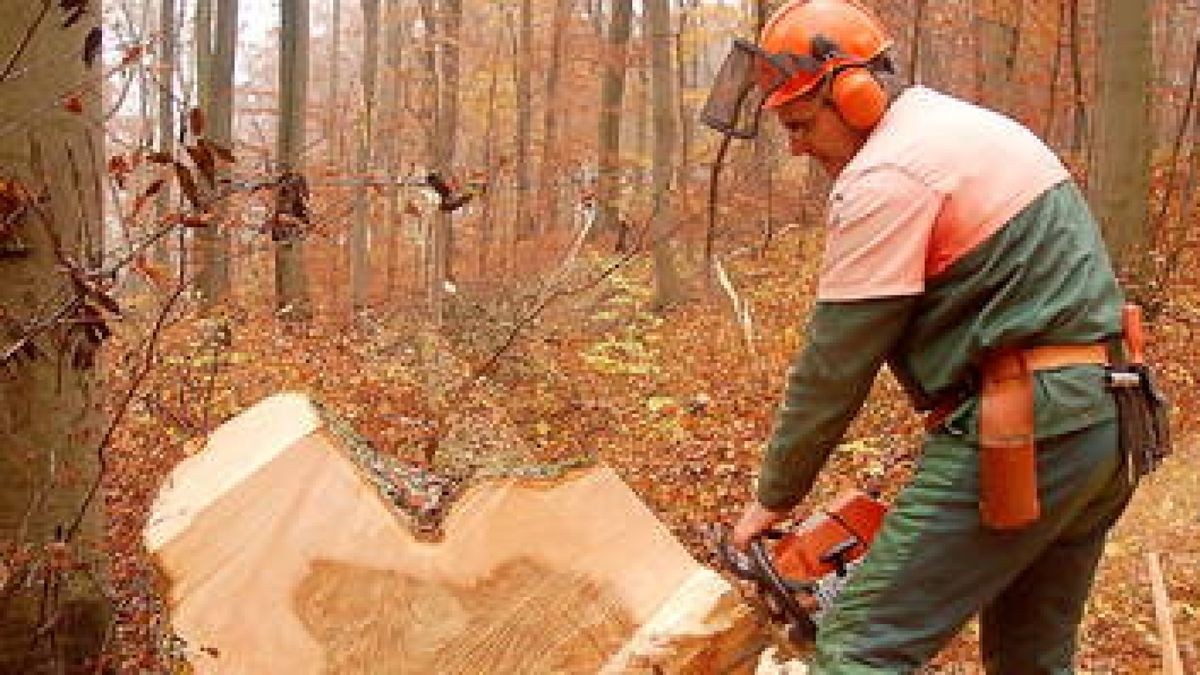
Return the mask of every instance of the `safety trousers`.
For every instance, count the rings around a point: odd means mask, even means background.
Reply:
[[[1072,433],[1038,441],[1038,481],[1043,513],[1036,523],[1020,531],[1002,532],[986,529],[980,523],[977,451],[973,444],[947,431],[928,435],[916,474],[897,499],[870,552],[820,627],[812,672],[826,674],[908,673],[927,663],[972,616],[981,615],[982,659],[989,674],[1072,673],[1078,628],[1107,534],[1128,503],[1132,490],[1118,447],[1117,423],[1111,419]]]

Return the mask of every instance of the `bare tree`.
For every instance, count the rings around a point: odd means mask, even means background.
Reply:
[[[330,150],[330,154],[334,163],[341,167],[345,152],[343,127],[338,123],[342,113],[340,98],[340,92],[341,6],[341,0],[330,0],[330,38],[327,57],[329,70],[328,89],[326,97],[325,141]]]
[[[199,81],[208,93],[201,96],[202,106],[206,113],[208,138],[221,147],[233,149],[233,94],[238,22],[238,0],[217,0],[213,46],[210,51],[198,49],[198,54],[207,51],[211,54],[211,63]],[[223,216],[227,207],[222,199],[212,204],[213,216],[210,226],[196,231],[198,277],[198,285],[203,298],[208,302],[212,302],[228,294],[230,287],[230,232]],[[230,173],[227,166],[223,165],[218,169],[222,177],[228,178]]]
[[[632,0],[613,0],[609,30],[603,68],[598,135],[598,171],[596,195],[597,221],[597,230],[618,231],[618,246],[625,246],[627,235],[621,219],[618,204],[620,191],[622,108],[626,89],[627,57],[633,15]]]
[[[388,0],[386,6],[384,60],[385,65],[380,99],[381,105],[379,122],[380,134],[379,152],[387,182],[384,191],[383,229],[380,238],[383,244],[386,293],[389,297],[396,286],[398,266],[397,256],[400,214],[397,208],[399,190],[396,183],[399,161],[401,123],[406,94],[403,72],[403,47],[407,41],[404,10],[402,0]]]
[[[369,187],[366,183],[367,174],[370,170],[372,142],[374,138],[373,130],[379,48],[380,0],[362,0],[364,43],[361,54],[361,83],[362,101],[357,145],[356,176],[365,182],[356,189],[354,216],[349,243],[350,253],[350,270],[351,304],[354,310],[362,309],[367,303],[370,280],[368,222],[370,218]]]
[[[1097,109],[1092,196],[1109,250],[1119,270],[1125,274],[1135,296],[1143,291],[1139,286],[1146,269],[1149,240],[1148,211],[1152,133],[1149,116],[1149,85],[1151,74],[1150,4],[1148,0],[1100,0],[1099,99]]]
[[[173,156],[176,143],[175,135],[176,131],[175,81],[176,73],[176,7],[175,0],[160,0],[159,11],[158,35],[159,59],[157,71],[158,85],[158,110],[157,115],[158,127],[157,148],[158,152]],[[171,191],[167,185],[158,194],[156,205],[158,220],[163,220],[172,209],[171,198]],[[163,244],[154,246],[155,256],[161,264],[169,262],[168,248]]]
[[[654,305],[660,308],[675,304],[683,298],[683,291],[674,256],[674,244],[670,233],[674,228],[674,211],[672,203],[672,188],[674,181],[673,151],[676,143],[674,77],[672,66],[672,41],[669,0],[645,0],[647,32],[650,37],[654,138],[653,167],[653,205],[650,232],[653,250],[655,289]]]
[[[979,44],[979,56],[980,60],[978,90],[978,100],[986,106],[1005,112],[1010,112],[1014,88],[1012,81],[1015,63],[1020,44],[1023,3],[1019,0],[981,0],[976,5],[975,21]]]
[[[305,139],[305,108],[308,74],[309,0],[280,0],[281,16],[279,69],[279,113],[276,146],[280,172],[274,219],[276,304],[281,317],[288,320],[307,321],[312,317],[304,255],[304,235],[308,220],[307,204],[308,192],[303,172],[303,151]]]
[[[544,115],[543,120],[543,136],[538,203],[542,205],[537,231],[541,233],[554,228],[559,221],[560,184],[559,165],[559,117],[561,113],[561,105],[559,88],[562,70],[564,33],[567,29],[570,0],[554,0],[554,11],[552,23],[549,62],[546,70]]]
[[[460,49],[459,42],[462,17],[462,0],[441,0],[438,23],[431,34],[437,36],[437,99],[432,154],[434,170],[443,176],[451,177],[457,149]],[[448,282],[452,277],[453,246],[451,237],[452,211],[438,210],[430,233],[431,265],[428,290],[433,318],[440,325],[444,312],[444,301]]]
[[[518,236],[525,236],[531,233],[532,228],[529,201],[531,186],[530,165],[530,123],[533,115],[532,102],[531,74],[533,66],[533,40],[531,0],[521,0],[520,6],[519,53],[514,73],[517,99],[516,113],[516,180],[517,184],[516,225],[515,229]]]

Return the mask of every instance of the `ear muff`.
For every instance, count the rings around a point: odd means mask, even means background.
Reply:
[[[867,69],[866,64],[846,55],[835,41],[822,34],[818,33],[811,38],[811,55],[820,62],[843,61],[832,69],[829,97],[844,121],[854,129],[867,130],[875,126],[882,117],[888,105],[887,96],[882,87]]]
[[[844,121],[853,128],[860,130],[867,130],[873,128],[883,116],[889,103],[883,87],[862,64],[842,68],[834,73],[830,89],[830,98]]]

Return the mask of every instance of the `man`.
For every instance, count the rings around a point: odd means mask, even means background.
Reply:
[[[1008,118],[922,87],[901,88],[891,73],[887,39],[877,20],[851,0],[792,0],[773,14],[756,46],[748,47],[764,110],[772,110],[788,133],[792,154],[813,157],[834,180],[823,265],[805,347],[788,373],[784,399],[761,466],[756,495],[733,530],[738,548],[788,515],[809,491],[822,465],[865,400],[878,369],[886,361],[920,409],[930,411],[920,464],[910,484],[900,493],[869,554],[820,626],[813,668],[820,673],[909,673],[930,659],[970,617],[981,611],[983,661],[990,673],[1071,673],[1077,630],[1107,532],[1121,513],[1132,490],[1118,442],[1115,405],[1104,376],[1109,347],[1121,331],[1122,298],[1095,223],[1065,167],[1032,133]]]

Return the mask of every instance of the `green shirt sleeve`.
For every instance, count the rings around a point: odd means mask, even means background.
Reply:
[[[818,302],[809,322],[806,345],[789,370],[782,404],[776,416],[774,431],[767,445],[757,488],[758,502],[771,510],[787,510],[797,505],[810,490],[821,468],[864,402],[879,368],[905,331],[917,301],[917,295],[844,302]]]

